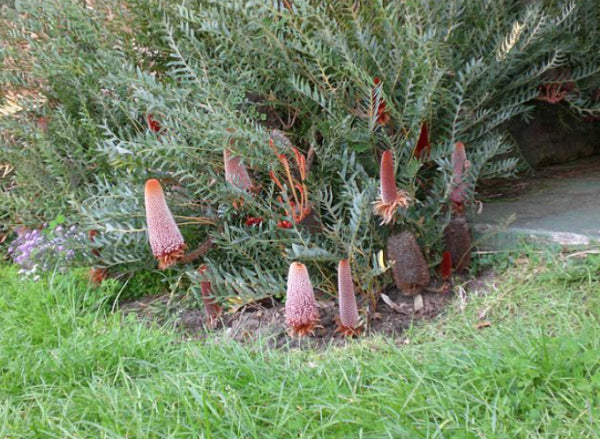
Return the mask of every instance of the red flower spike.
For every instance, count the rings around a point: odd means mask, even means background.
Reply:
[[[372,112],[377,112],[377,123],[383,126],[387,125],[390,121],[391,117],[387,109],[387,105],[385,101],[381,97],[377,98],[376,94],[376,90],[373,90],[372,95]],[[380,78],[376,77],[375,77],[373,81],[376,88],[381,84]]]
[[[91,267],[89,273],[89,277],[90,281],[93,285],[98,286],[101,284],[103,280],[107,279],[108,275],[108,271],[104,268],[96,267]]]
[[[238,188],[249,192],[253,190],[254,186],[245,166],[241,162],[239,157],[233,155],[229,150],[225,149],[224,152],[225,176],[228,183]]]
[[[455,149],[452,155],[452,184],[453,188],[450,195],[450,200],[461,207],[467,200],[468,185],[463,179],[464,172],[468,170],[470,166],[470,162],[467,160],[464,143],[460,142],[456,142]]]
[[[440,272],[442,280],[447,280],[451,277],[452,271],[452,257],[450,252],[448,251],[444,251],[442,261],[440,267]]]
[[[381,198],[384,203],[393,203],[397,196],[397,190],[395,178],[394,163],[392,152],[388,150],[383,152],[381,160],[380,170]]]
[[[336,322],[338,326],[337,331],[347,336],[353,336],[357,335],[361,332],[362,328],[359,322],[359,317],[349,261],[347,259],[339,261],[338,268],[338,287],[339,309],[339,317]]]
[[[153,114],[147,114],[146,119],[147,123],[150,130],[155,133],[159,133],[162,129],[162,125],[156,120],[154,118]]]
[[[318,323],[319,316],[316,305],[313,288],[305,265],[299,262],[293,262],[290,267],[288,276],[286,302],[285,305],[285,319],[291,335],[296,335],[301,337],[313,333]]]
[[[37,121],[37,126],[43,133],[47,133],[48,132],[48,128],[49,118],[47,117],[39,117]]]
[[[146,216],[149,239],[153,254],[158,261],[160,269],[164,269],[174,264],[183,258],[186,247],[182,236],[166,202],[163,190],[158,180],[151,179],[146,182],[145,189],[145,198]]]
[[[201,283],[201,291],[202,299],[204,307],[205,314],[211,326],[215,324],[221,312],[221,308],[218,303],[214,299],[212,289],[211,282],[207,280],[202,280]],[[197,269],[198,273],[200,273],[202,278],[206,279],[206,276],[204,274],[208,268],[204,264]]]
[[[420,133],[413,155],[418,159],[425,159],[429,158],[430,153],[431,149],[431,145],[429,140],[428,127],[426,122],[422,122]]]
[[[263,218],[261,217],[247,217],[245,221],[245,225],[249,227],[261,224],[263,222]]]
[[[393,222],[395,213],[399,207],[408,207],[410,200],[408,193],[402,190],[397,190],[395,178],[393,158],[392,152],[388,150],[384,152],[381,159],[380,174],[380,199],[374,203],[374,213],[382,218],[381,224],[385,224]]]

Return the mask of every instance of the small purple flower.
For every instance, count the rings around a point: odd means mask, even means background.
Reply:
[[[39,229],[29,230],[22,228],[16,230],[17,237],[10,245],[8,251],[14,263],[20,267],[19,274],[29,277],[35,275],[39,277],[39,272],[47,271],[56,267],[61,273],[78,260],[88,249],[89,244],[84,233],[77,230],[77,226],[73,225],[66,230],[61,225],[52,230],[45,230]]]

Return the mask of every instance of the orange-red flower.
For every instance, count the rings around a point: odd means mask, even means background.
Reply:
[[[89,273],[89,277],[90,281],[92,284],[97,286],[101,284],[103,280],[107,279],[108,275],[108,271],[104,268],[96,267],[91,267]]]
[[[291,335],[304,336],[313,333],[317,325],[319,318],[312,286],[306,266],[299,262],[293,262],[290,267],[288,276],[286,302],[285,305],[285,319]]]
[[[247,217],[245,221],[245,225],[249,227],[261,224],[263,222],[263,218],[261,217]]]
[[[410,197],[406,191],[398,190],[396,185],[392,152],[388,150],[384,152],[381,159],[380,174],[380,198],[374,204],[374,213],[382,218],[381,224],[387,224],[394,221],[394,216],[398,208],[405,208],[409,206],[410,201]]]
[[[150,130],[155,133],[159,133],[162,129],[162,125],[156,120],[154,118],[153,114],[147,114],[146,119],[147,123]]]
[[[169,267],[183,258],[186,247],[182,236],[166,202],[163,190],[158,180],[151,179],[146,182],[145,189],[145,198],[146,216],[149,240],[153,254],[159,263],[159,268],[162,269]]]
[[[284,229],[290,229],[294,226],[293,225],[290,221],[284,220],[280,220],[277,224],[277,228]]]

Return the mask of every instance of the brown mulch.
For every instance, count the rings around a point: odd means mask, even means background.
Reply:
[[[300,338],[288,336],[284,315],[284,305],[272,299],[267,299],[244,306],[233,312],[224,313],[216,327],[211,328],[202,309],[178,309],[178,303],[168,296],[146,297],[138,300],[121,303],[119,307],[126,315],[132,313],[145,320],[163,324],[169,321],[165,316],[171,316],[171,320],[184,339],[205,339],[209,334],[248,343],[262,340],[271,348],[320,348],[331,345],[343,346],[347,338],[336,331],[335,318],[338,312],[336,301],[332,299],[318,299],[317,304],[320,316],[320,325],[311,336]],[[414,313],[414,297],[401,294],[399,290],[393,289],[385,293],[395,303],[394,310],[380,299],[374,312],[369,317],[362,315],[364,330],[361,337],[380,334],[392,338],[401,338],[404,331],[417,321],[427,321],[440,315],[454,296],[453,292],[445,293],[423,293],[423,308]],[[365,309],[366,307],[359,304],[359,308]]]

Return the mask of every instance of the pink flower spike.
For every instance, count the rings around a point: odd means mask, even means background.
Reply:
[[[339,261],[338,268],[338,285],[339,313],[338,326],[337,331],[342,333],[347,336],[351,336],[358,335],[362,328],[359,323],[359,317],[349,261],[347,259]]]
[[[382,218],[381,225],[393,222],[395,213],[400,207],[404,208],[409,206],[410,198],[407,192],[402,190],[398,190],[396,186],[393,157],[392,152],[388,150],[382,154],[380,169],[380,199],[374,203],[374,213]]]
[[[225,175],[227,182],[234,186],[246,191],[252,191],[254,187],[253,183],[243,163],[241,163],[240,158],[232,154],[229,150],[225,149],[224,153]]]
[[[288,276],[286,302],[285,305],[285,319],[291,335],[297,335],[301,337],[305,335],[313,333],[318,322],[319,316],[316,305],[313,289],[306,266],[299,262],[293,262],[290,267]]]
[[[468,185],[463,179],[464,172],[469,168],[470,164],[466,156],[465,147],[462,142],[457,142],[452,155],[452,190],[450,196],[450,200],[461,207],[467,200]]]
[[[182,236],[167,205],[162,187],[157,179],[151,179],[146,182],[145,189],[145,198],[146,216],[149,240],[153,254],[158,261],[160,269],[164,269],[174,264],[183,258],[186,247]]]

